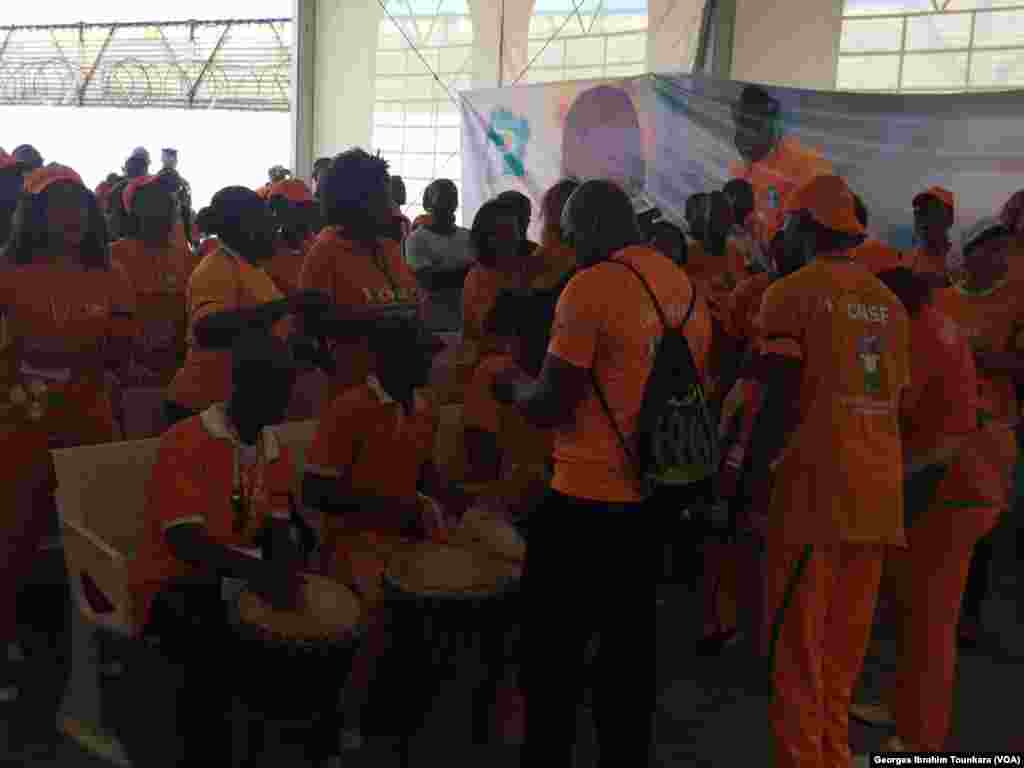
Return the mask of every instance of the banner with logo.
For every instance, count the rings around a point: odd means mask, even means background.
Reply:
[[[467,92],[463,94],[463,205],[467,227],[480,204],[500,192],[516,188],[535,201],[534,233],[538,231],[539,204],[545,190],[564,176],[613,178],[626,186],[639,210],[656,204],[666,217],[681,223],[687,196],[720,188],[731,178],[751,170],[736,148],[735,110],[746,84],[694,76],[650,74],[629,79],[569,82]],[[819,92],[763,86],[781,108],[776,127],[777,145],[768,161],[783,169],[820,161],[845,178],[869,208],[869,232],[902,250],[913,246],[912,199],[933,185],[953,191],[957,203],[953,240],[980,217],[996,215],[1014,191],[1024,188],[1024,131],[1019,130],[1021,93],[902,95]],[[786,187],[763,182],[758,197],[758,208],[781,209]]]

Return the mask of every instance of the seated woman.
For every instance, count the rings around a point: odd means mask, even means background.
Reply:
[[[429,329],[438,332],[459,332],[462,327],[462,307],[463,285],[474,260],[470,231],[455,225],[455,218],[459,203],[458,189],[450,179],[437,179],[429,185],[424,195],[428,209],[431,213],[431,221],[420,227],[407,238],[404,245],[404,259],[426,295],[425,322]]]
[[[240,579],[277,609],[289,609],[298,605],[303,556],[292,540],[289,522],[295,475],[293,459],[270,425],[279,422],[289,402],[294,376],[293,361],[283,342],[266,333],[255,332],[239,338],[229,354],[233,385],[228,399],[176,424],[163,436],[150,481],[143,540],[130,568],[129,579],[144,637],[155,639],[168,662],[183,668],[174,691],[153,696],[151,705],[159,708],[146,719],[168,731],[160,735],[134,722],[120,737],[135,761],[169,765],[230,764],[230,728],[224,718],[230,707],[234,672],[253,673],[234,666],[237,661],[222,595],[222,578]],[[159,755],[154,755],[152,736],[161,736]],[[181,739],[166,738],[176,732]],[[165,750],[181,750],[170,756]]]
[[[299,179],[290,179],[269,186],[266,192],[269,208],[274,219],[277,236],[274,254],[266,265],[266,270],[282,295],[289,296],[299,291],[299,276],[307,253],[312,243],[313,233],[317,218],[312,195],[305,183]]]
[[[123,384],[150,385],[167,385],[185,358],[185,295],[187,284],[198,261],[188,247],[175,242],[172,236],[177,218],[177,203],[163,176],[145,176],[130,181],[121,194],[123,215],[121,222],[122,238],[111,246],[112,260],[125,271],[137,295],[139,330],[132,350],[133,366],[120,377]]]
[[[108,253],[105,221],[95,198],[73,169],[51,164],[26,175],[3,256],[4,265],[0,279],[0,309],[6,325],[7,341],[0,370],[5,385],[0,434],[5,459],[0,484],[4,512],[0,541],[0,649],[16,639],[18,593],[34,567],[53,555],[63,571],[63,555],[59,549],[45,555],[39,551],[43,539],[60,533],[54,494],[57,482],[49,450],[112,441],[119,435],[115,414],[114,389],[108,372],[124,367],[134,330],[134,293],[122,271],[112,268]],[[66,582],[57,582],[41,611],[55,625],[44,629],[52,638],[61,636],[68,597]],[[5,669],[0,669],[0,700],[11,701],[19,695]]]
[[[392,319],[368,331],[374,371],[362,384],[348,388],[331,403],[321,417],[307,460],[303,491],[306,505],[323,512],[322,571],[358,590],[369,606],[370,633],[359,650],[345,693],[346,746],[358,744],[364,696],[384,641],[379,602],[381,580],[386,560],[377,546],[401,536],[433,536],[445,539],[446,522],[438,506],[424,494],[443,500],[449,511],[465,508],[457,494],[442,489],[432,459],[438,419],[437,404],[420,388],[425,387],[432,357],[438,349],[410,320]]]

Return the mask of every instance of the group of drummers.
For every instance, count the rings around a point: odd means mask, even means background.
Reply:
[[[542,198],[539,244],[528,239],[533,207],[522,193],[505,193],[481,206],[469,231],[454,226],[459,194],[451,181],[435,181],[425,193],[426,214],[411,223],[401,213],[404,194],[382,159],[355,148],[317,165],[313,190],[297,179],[281,178],[258,191],[227,186],[196,217],[200,248],[181,237],[180,191],[164,176],[139,175],[118,186],[105,211],[74,170],[0,155],[0,193],[6,238],[0,300],[5,322],[5,554],[0,592],[0,640],[17,645],[17,594],[57,516],[52,450],[120,438],[126,388],[155,386],[165,393],[165,427],[147,493],[144,536],[128,570],[139,634],[182,665],[182,682],[175,692],[180,754],[140,755],[141,764],[226,764],[231,746],[225,719],[235,683],[259,660],[239,653],[238,613],[269,636],[359,636],[343,684],[343,741],[357,745],[366,695],[388,644],[388,586],[416,594],[497,594],[517,585],[526,735],[522,760],[570,766],[587,649],[594,634],[601,638],[589,671],[601,766],[642,765],[648,757],[656,699],[654,591],[662,545],[684,505],[722,500],[730,507],[728,543],[707,547],[705,647],[720,647],[745,628],[753,655],[770,662],[776,766],[831,766],[849,763],[847,715],[868,641],[880,583],[890,600],[926,608],[902,613],[903,659],[890,710],[897,731],[890,748],[940,749],[948,731],[959,609],[973,549],[1010,504],[1021,352],[1018,288],[1020,220],[984,220],[965,235],[955,273],[924,258],[949,240],[953,195],[934,188],[913,199],[922,246],[912,260],[866,237],[865,207],[839,176],[821,174],[796,185],[778,222],[759,217],[756,178],[688,202],[689,236],[667,221],[638,220],[630,197],[612,181],[560,181]],[[711,413],[717,414],[725,459],[701,486],[650,496],[639,487],[630,447],[659,339],[678,329],[688,342]],[[273,428],[301,411],[301,383],[319,375],[329,382],[298,482],[299,459]],[[460,405],[455,448],[436,461],[445,406]]]

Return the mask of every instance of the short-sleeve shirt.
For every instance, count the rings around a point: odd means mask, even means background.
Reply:
[[[945,254],[938,254],[918,246],[909,253],[909,264],[906,265],[916,273],[922,275],[932,275],[948,279],[949,273],[959,260],[959,256],[951,250]]]
[[[376,304],[419,303],[420,295],[415,277],[403,260],[399,243],[386,238],[378,239],[374,248],[352,239],[340,227],[326,227],[319,235],[306,256],[299,280],[300,290],[317,290],[329,295],[335,305],[345,308]],[[362,383],[371,372],[371,357],[368,342],[364,340],[336,345],[334,354],[339,363],[338,372],[332,382],[332,396],[336,396],[348,387]]]
[[[287,520],[290,515],[290,497],[296,493],[298,480],[290,452],[270,427],[263,431],[260,452],[251,463],[244,460],[239,442],[228,422],[223,404],[216,404],[198,415],[178,423],[163,435],[147,489],[146,517],[142,542],[130,566],[129,578],[141,627],[145,626],[153,597],[168,583],[194,575],[196,567],[175,558],[166,538],[167,530],[185,524],[202,524],[208,536],[221,545],[236,548],[253,548],[258,535],[272,518]]]
[[[972,295],[960,287],[948,287],[936,293],[934,301],[935,307],[953,319],[963,330],[973,351],[1005,353],[1024,352],[1024,281],[1013,280],[987,295]],[[1009,423],[1015,422],[1019,411],[1015,386],[1011,376],[988,375],[983,371],[979,371],[979,387],[981,407],[1000,420]]]
[[[653,363],[654,353],[664,329],[649,294],[635,274],[620,264],[604,262],[581,271],[572,278],[559,298],[548,352],[575,367],[593,371],[620,430],[628,440],[634,434],[644,391]],[[591,391],[577,408],[572,425],[556,430],[554,445],[555,472],[552,487],[564,495],[596,501],[639,502],[634,471],[595,393]],[[627,263],[639,271],[652,289],[672,328],[678,328],[690,305],[694,289],[685,272],[660,253],[646,246],[634,246],[615,253],[611,260]],[[684,331],[700,371],[704,371],[711,339],[710,315],[700,295]]]
[[[733,238],[727,240],[725,255],[718,257],[709,254],[700,241],[691,240],[688,246],[687,261],[684,266],[687,276],[698,286],[698,292],[709,302],[709,306],[715,316],[721,319],[730,294],[747,275],[743,253]]]
[[[338,478],[357,494],[408,501],[415,500],[421,470],[432,458],[438,419],[437,405],[426,395],[417,393],[414,412],[410,413],[388,396],[374,376],[369,376],[364,384],[347,389],[326,407],[320,419],[306,459],[306,471],[321,476]]]
[[[728,298],[723,326],[726,333],[737,340],[754,341],[758,335],[757,321],[764,293],[774,280],[768,273],[759,273],[744,280],[738,285]]]
[[[754,220],[750,228],[759,233],[763,244],[769,243],[782,226],[784,215],[784,203],[795,190],[820,175],[828,175],[833,172],[831,163],[814,149],[806,147],[795,137],[788,136],[783,138],[767,156],[752,164],[737,164],[730,169],[731,178],[746,180],[753,186],[755,201]]]
[[[283,241],[279,241],[276,246],[274,255],[266,265],[265,270],[283,296],[290,296],[296,293],[299,289],[300,274],[304,263],[309,244],[303,243],[298,247],[294,247]]]
[[[485,332],[485,324],[488,316],[501,292],[522,287],[525,279],[525,275],[509,274],[477,264],[470,270],[465,281],[463,291],[463,337],[467,345],[474,345],[480,356],[485,355],[495,350],[495,341]]]
[[[183,361],[187,328],[186,318],[185,295],[189,279],[198,261],[189,248],[172,244],[162,247],[153,248],[136,239],[122,239],[112,245],[112,260],[123,268],[135,291],[138,303],[136,349],[140,361],[150,370],[158,375],[163,383],[168,384]]]
[[[910,322],[910,344],[911,384],[904,397],[901,409],[904,452],[912,458],[933,455],[942,452],[948,440],[976,430],[978,381],[974,360],[966,337],[955,321],[930,306],[925,306]]]
[[[188,323],[187,348],[185,361],[174,377],[169,388],[169,400],[193,411],[202,411],[214,403],[228,401],[232,390],[231,358],[230,351],[205,349],[196,343],[194,332],[196,324],[213,313],[249,308],[283,298],[267,273],[222,246],[201,261],[190,278],[186,294],[186,303]],[[274,333],[283,337],[287,334],[288,323],[287,319],[275,326]]]
[[[909,384],[909,333],[907,313],[895,295],[860,265],[821,258],[771,285],[764,294],[759,324],[763,342],[775,351],[794,356],[802,362],[799,424],[776,472],[772,508],[778,511],[782,527],[815,542],[847,541],[903,544],[903,459],[899,419],[900,396]]]
[[[851,258],[866,268],[873,274],[877,275],[888,270],[899,268],[911,268],[911,259],[882,241],[874,238],[870,238],[851,252]]]

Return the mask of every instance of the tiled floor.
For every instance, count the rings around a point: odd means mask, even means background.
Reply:
[[[695,596],[683,587],[661,587],[659,658],[661,701],[656,727],[657,743],[654,766],[770,766],[766,699],[749,689],[752,676],[742,654],[737,651],[714,660],[696,659],[691,652],[697,629],[698,604]],[[1004,579],[987,607],[986,619],[991,633],[981,651],[961,657],[955,724],[955,745],[966,750],[1024,749],[1024,731],[1020,719],[1019,692],[1024,689],[1024,629],[1017,613],[1017,588]],[[59,766],[63,768],[96,768],[105,764],[87,756],[70,741],[54,736],[52,706],[59,688],[51,661],[38,656],[26,667],[31,691],[16,711],[0,711],[0,766]],[[511,768],[519,763],[515,747],[472,748],[460,746],[465,740],[467,723],[453,715],[442,696],[418,745],[416,765],[477,765],[489,768]],[[369,748],[344,760],[344,768],[389,767],[398,763],[388,751]],[[883,635],[876,644],[880,654],[869,659],[863,680],[869,694],[878,690],[889,640]],[[587,713],[581,710],[579,768],[591,765],[593,748]],[[884,734],[853,726],[852,739],[858,749],[866,750],[879,743]],[[275,765],[302,765],[282,757]],[[145,702],[139,702],[139,716],[145,716]]]

